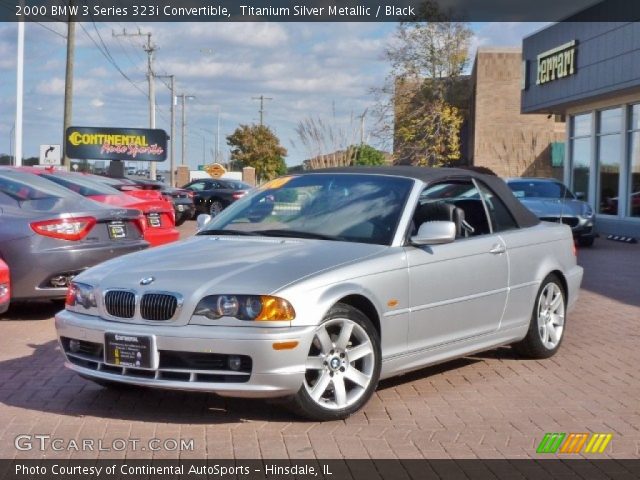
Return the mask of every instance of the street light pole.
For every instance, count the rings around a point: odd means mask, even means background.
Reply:
[[[181,94],[176,96],[176,98],[181,98],[182,114],[181,137],[181,145],[182,149],[181,158],[181,165],[185,165],[186,151],[186,99],[195,99],[195,95]]]
[[[170,78],[171,103],[170,116],[171,127],[170,140],[170,183],[172,187],[175,187],[175,147],[176,134],[175,127],[175,108],[177,100],[175,93],[175,75],[156,75],[157,78]]]
[[[216,143],[215,159],[215,163],[219,163],[219,156],[220,128],[220,108],[218,105],[217,120]]]
[[[23,116],[23,87],[24,79],[23,75],[24,71],[24,44],[25,22],[23,18],[18,24],[17,55],[16,111],[15,124],[15,166],[22,166],[22,138]]]
[[[13,143],[15,128],[15,124],[13,124],[9,135],[9,145],[10,165],[14,165],[13,150]]]

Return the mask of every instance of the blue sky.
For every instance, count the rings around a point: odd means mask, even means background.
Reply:
[[[187,106],[187,158],[192,168],[203,161],[203,144],[205,163],[211,163],[214,149],[218,111],[221,125],[220,146],[223,153],[228,154],[225,138],[241,123],[257,123],[259,102],[251,99],[262,94],[274,99],[266,103],[265,121],[276,133],[289,152],[287,164],[296,165],[309,156],[298,140],[295,129],[298,122],[308,117],[318,117],[341,126],[343,130],[356,135],[360,126],[355,118],[372,105],[371,88],[381,85],[388,71],[382,52],[398,25],[389,23],[156,23],[149,24],[85,23],[77,29],[73,124],[85,126],[148,127],[147,81],[145,77],[146,55],[142,49],[143,38],[115,38],[113,31],[151,31],[156,47],[156,74],[175,74],[179,92],[197,96]],[[24,156],[37,156],[40,143],[61,143],[66,41],[66,24],[42,24],[26,24],[24,87]],[[17,24],[0,22],[0,153],[9,153],[9,137],[15,120],[16,56]],[[540,28],[542,23],[471,23],[475,35],[472,44],[472,54],[479,45],[504,46],[520,45],[522,37]],[[170,131],[170,93],[162,82],[157,81],[157,127]],[[92,42],[101,43],[100,37],[112,59],[131,81],[125,79]],[[180,162],[180,112],[178,108],[176,154]]]

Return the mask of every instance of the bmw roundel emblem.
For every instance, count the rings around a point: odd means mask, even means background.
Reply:
[[[141,279],[139,283],[144,286],[149,285],[155,281],[155,278],[152,276],[148,277],[146,277]]]

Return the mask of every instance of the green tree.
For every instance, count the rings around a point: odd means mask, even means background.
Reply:
[[[261,181],[269,180],[281,174],[280,171],[286,173],[286,165],[283,158],[287,155],[287,150],[281,145],[278,138],[269,127],[262,125],[240,125],[233,133],[227,137],[227,143],[231,148],[231,162],[238,162],[244,167],[249,166],[255,168],[257,178]]]
[[[349,148],[354,149],[354,153],[352,156],[353,160],[352,165],[375,166],[384,165],[386,161],[384,154],[380,151],[371,146],[366,144],[356,145]]]
[[[467,107],[469,86],[461,77],[469,61],[468,53],[472,32],[467,23],[458,22],[434,21],[430,22],[407,22],[399,25],[394,38],[385,54],[393,69],[383,88],[378,90],[379,100],[376,110],[379,120],[378,137],[393,135],[395,163],[429,166],[440,166],[460,160],[460,133]]]

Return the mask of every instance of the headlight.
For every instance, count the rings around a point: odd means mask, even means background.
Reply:
[[[76,311],[83,313],[91,314],[90,310],[97,307],[96,299],[94,289],[94,287],[86,284],[75,282],[71,282],[67,291],[65,303],[66,309]]]
[[[199,302],[193,314],[198,315],[214,320],[223,317],[233,317],[240,320],[253,321],[289,321],[295,319],[295,311],[288,301],[278,297],[269,296],[241,295],[234,295],[227,294],[223,295],[213,295],[205,297]]]
[[[585,204],[583,207],[583,215],[586,217],[592,217],[594,214],[592,207],[588,204]]]

